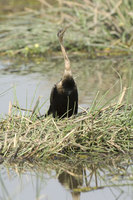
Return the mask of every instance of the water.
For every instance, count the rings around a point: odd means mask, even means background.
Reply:
[[[21,108],[30,108],[33,99],[34,97],[34,104],[39,96],[43,97],[42,98],[41,101],[46,101],[45,106],[46,110],[48,108],[49,102],[49,94],[52,86],[50,82],[46,79],[43,79],[39,80],[39,77],[41,77],[37,74],[30,74],[28,77],[26,74],[26,76],[10,74],[11,75],[0,75],[0,79],[2,84],[0,86],[0,91],[1,93],[5,91],[5,93],[0,97],[1,111],[1,115],[2,113],[6,114],[8,112],[8,108],[9,102],[10,101],[15,104],[16,100],[18,101]],[[45,108],[43,112],[47,111],[45,110]],[[10,89],[9,90],[9,91],[6,90]],[[33,104],[32,107],[33,109]]]
[[[132,163],[132,159],[123,157],[122,161],[118,156],[114,160],[109,158],[110,161],[106,160],[105,162],[101,157],[98,162],[93,162],[93,159],[89,163],[87,158],[85,162],[82,166],[80,162],[80,164],[76,166],[66,163],[61,164],[61,162],[58,163],[53,161],[53,167],[52,164],[47,165],[43,168],[33,168],[32,164],[27,165],[23,166],[18,166],[15,164],[11,164],[10,167],[4,166],[0,167],[1,172],[0,179],[0,195],[1,199],[13,199],[17,200],[26,199],[32,199],[56,200],[54,199],[63,200],[76,200],[97,199],[102,200],[106,199],[113,200],[119,199],[120,200],[129,200],[133,198],[132,188],[133,182],[132,184],[133,177],[132,172],[133,168]],[[85,192],[81,190],[79,190],[85,188],[89,190]],[[51,169],[55,168],[56,170]]]
[[[63,59],[56,59],[44,61],[32,61],[23,59],[21,60],[13,60],[3,59],[0,63],[0,113],[4,114],[8,113],[8,109],[9,101],[16,104],[16,98],[19,103],[20,107],[29,109],[30,107],[33,108],[39,96],[41,97],[40,106],[44,101],[45,103],[41,111],[43,115],[47,110],[49,106],[49,99],[51,90],[54,84],[59,81],[62,76],[64,66]],[[132,80],[132,58],[124,60],[123,59],[105,60],[84,60],[79,61],[79,59],[71,58],[73,74],[77,84],[79,93],[79,106],[85,108],[89,108],[96,97],[98,103],[99,101],[99,106],[105,105],[109,100],[109,103],[118,101],[120,97],[123,87],[125,86],[127,87],[131,85]],[[132,92],[130,88],[130,99],[131,101]],[[8,91],[6,90],[11,89]],[[81,110],[81,108],[78,109]]]
[[[0,73],[1,71],[0,78],[1,82],[0,87],[0,92],[1,96],[0,100],[1,110],[1,115],[2,113],[6,114],[8,112],[8,108],[9,102],[10,101],[15,104],[16,100],[19,102],[20,107],[25,108],[30,108],[32,101],[34,100],[32,107],[33,108],[35,104],[35,103],[39,96],[41,97],[41,101],[40,104],[46,101],[45,105],[42,110],[42,114],[44,114],[47,110],[49,106],[49,99],[51,90],[55,83],[60,80],[61,77],[63,72],[64,63],[62,61],[58,69],[54,68],[52,60],[51,62],[42,63],[39,64],[35,63],[21,63],[22,61],[19,63],[9,63],[11,62],[5,60],[0,62]],[[88,107],[91,103],[93,99],[94,93],[93,91],[89,92],[90,91],[85,91],[85,86],[84,88],[84,92],[83,90],[79,88],[79,102],[81,106]],[[82,93],[84,93],[84,101],[82,96],[82,99],[81,97]],[[58,67],[59,63],[57,63]],[[56,65],[55,62],[54,65]],[[4,94],[2,93],[5,92]]]

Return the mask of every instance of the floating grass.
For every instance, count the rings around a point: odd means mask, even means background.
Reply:
[[[78,155],[87,153],[91,155],[101,153],[107,154],[112,153],[116,154],[120,152],[124,154],[132,150],[133,148],[133,117],[132,119],[133,111],[133,105],[126,105],[115,104],[115,105],[106,107],[98,110],[94,110],[88,111],[81,113],[76,116],[70,118],[66,118],[61,120],[52,118],[52,116],[39,118],[36,118],[36,116],[12,115],[8,116],[0,122],[0,153],[2,157],[6,157],[12,159],[18,158],[21,159],[32,159],[30,158],[39,159],[49,159],[54,156],[63,156],[69,157],[72,155]]]

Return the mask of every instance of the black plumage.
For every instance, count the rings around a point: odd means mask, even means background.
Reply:
[[[62,78],[57,84],[56,83],[52,89],[50,97],[50,105],[47,115],[52,114],[54,118],[55,117],[60,117],[58,118],[69,117],[73,115],[73,114],[77,114],[78,110],[78,92],[77,87],[72,75],[70,64],[70,62],[66,53],[65,49],[63,45],[63,36],[67,28],[67,27],[58,32],[59,41],[60,43],[62,52],[64,57],[65,65],[65,70]]]

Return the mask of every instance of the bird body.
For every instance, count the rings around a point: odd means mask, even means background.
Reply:
[[[63,80],[62,80],[57,84],[55,84],[51,92],[50,103],[50,107],[48,111],[48,115],[51,114],[53,114],[53,117],[60,117],[58,118],[68,117],[72,116],[72,115],[77,113],[78,107],[78,94],[76,85],[72,77],[68,77],[67,79]]]
[[[60,117],[58,118],[69,117],[73,115],[73,114],[77,114],[78,108],[78,92],[76,84],[73,78],[69,60],[64,47],[63,44],[63,36],[65,32],[67,27],[58,32],[58,36],[61,47],[62,52],[64,57],[65,64],[65,68],[63,76],[61,80],[57,83],[56,83],[52,89],[50,97],[50,106],[47,115],[53,114],[53,117]]]

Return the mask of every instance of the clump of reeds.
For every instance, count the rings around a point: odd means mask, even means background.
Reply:
[[[126,153],[130,151],[133,147],[133,106],[129,105],[115,104],[115,105],[104,108],[98,110],[90,109],[70,118],[61,119],[54,119],[52,116],[39,118],[33,112],[32,115],[24,115],[10,113],[6,118],[1,120],[0,125],[0,153],[3,157],[7,157],[11,159],[19,158],[22,159],[24,158],[27,159],[33,158],[38,159],[48,159],[53,156],[65,156],[78,155],[84,153],[88,153],[91,155],[98,153],[120,153],[118,152]]]

